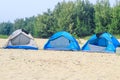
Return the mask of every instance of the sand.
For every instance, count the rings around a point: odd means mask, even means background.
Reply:
[[[43,46],[47,40],[45,39],[35,39],[36,42],[40,50],[36,51],[37,50],[27,50],[9,49],[0,49],[0,80],[120,80],[120,56],[117,54],[98,53],[92,53],[84,52],[78,51],[80,52],[66,51],[48,51],[42,50]],[[5,39],[0,39],[0,47],[1,47],[5,44],[7,40]],[[83,40],[82,42],[84,42]]]

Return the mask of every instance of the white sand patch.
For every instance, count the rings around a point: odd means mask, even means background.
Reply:
[[[90,53],[78,51],[77,52],[69,51],[48,51],[42,50],[44,45],[45,44],[47,40],[45,39],[35,39],[36,42],[40,50],[27,50],[9,49],[0,49],[0,80],[120,80],[120,56],[115,54],[99,53]],[[0,47],[7,41],[3,39],[2,39],[0,39]]]

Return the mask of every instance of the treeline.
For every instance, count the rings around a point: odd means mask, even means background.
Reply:
[[[110,0],[97,0],[96,4],[92,4],[89,0],[77,0],[73,2],[73,1],[66,2],[64,1],[60,3],[58,3],[52,11],[49,9],[45,12],[36,16],[31,17],[22,19],[17,19],[13,22],[15,23],[7,22],[0,23],[0,34],[5,35],[9,35],[14,31],[21,28],[26,30],[30,32],[34,37],[47,38],[49,37],[56,32],[61,31],[66,31],[77,37],[82,37],[90,35],[95,33],[104,32],[109,32],[113,34],[120,34],[120,1],[118,0],[116,0],[116,4],[115,5],[111,7],[109,1]]]

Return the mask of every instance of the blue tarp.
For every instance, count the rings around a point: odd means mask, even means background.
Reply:
[[[80,50],[80,47],[78,43],[74,37],[70,34],[69,33],[64,31],[61,31],[56,33],[51,37],[50,38],[46,44],[44,46],[45,51],[46,49],[49,50],[74,50],[72,51],[76,50]]]
[[[25,46],[8,46],[4,48],[9,49],[27,49],[34,50],[38,50],[38,48],[37,47]]]

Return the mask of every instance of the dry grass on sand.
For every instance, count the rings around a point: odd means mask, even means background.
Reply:
[[[26,50],[4,49],[0,49],[0,80],[120,80],[120,56],[115,54],[99,53],[93,53],[81,52],[63,51],[48,51],[42,50],[43,46],[47,40],[41,39],[36,39],[36,43],[37,43],[40,50],[36,51],[30,50]],[[0,39],[0,47],[1,47],[5,44],[6,40],[4,39]]]

